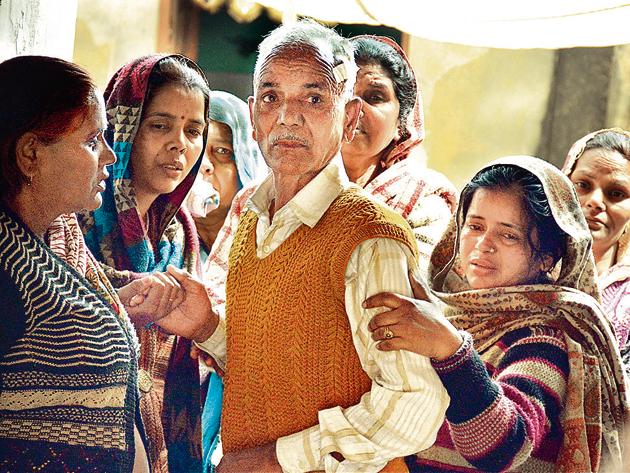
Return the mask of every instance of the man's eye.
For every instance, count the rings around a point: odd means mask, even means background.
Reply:
[[[323,102],[322,97],[318,95],[314,95],[309,97],[308,101],[313,104],[318,104]]]
[[[262,101],[266,103],[271,103],[276,101],[276,98],[274,94],[266,94],[262,96]]]

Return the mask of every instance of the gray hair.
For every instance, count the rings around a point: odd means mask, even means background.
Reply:
[[[358,68],[354,59],[353,46],[349,40],[341,36],[334,30],[309,19],[304,19],[295,23],[282,25],[271,32],[259,45],[259,51],[254,72],[254,86],[258,81],[261,67],[272,53],[286,49],[305,48],[311,48],[319,52],[329,63],[332,69],[343,64],[347,78],[345,79],[343,97],[348,101],[352,96]]]

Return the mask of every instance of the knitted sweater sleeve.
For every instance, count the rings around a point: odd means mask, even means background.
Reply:
[[[480,356],[473,347],[470,335],[466,334],[466,339],[460,350],[447,360],[432,363],[452,400],[446,414],[452,440],[458,452],[476,468],[485,471],[503,471],[512,470],[529,458],[534,452],[544,456],[546,450],[555,449],[554,442],[561,440],[560,419],[569,371],[567,348],[562,332],[549,327],[536,327],[516,330],[507,334],[484,353],[484,357],[497,363],[492,376]]]

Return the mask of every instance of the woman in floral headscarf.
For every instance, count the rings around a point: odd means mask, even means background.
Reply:
[[[354,56],[359,69],[354,90],[355,94],[363,100],[362,111],[354,139],[342,145],[342,156],[348,177],[376,198],[401,214],[413,229],[420,252],[421,267],[426,268],[433,247],[444,231],[456,204],[456,195],[454,187],[443,175],[425,167],[422,162],[420,145],[424,138],[424,130],[422,102],[414,71],[401,47],[389,38],[377,36],[358,36],[351,39],[355,49]]]
[[[569,151],[563,170],[574,184],[593,239],[593,249],[604,310],[612,322],[624,361],[626,373],[630,375],[630,250],[630,232],[627,225],[630,220],[630,132],[617,128],[600,130],[587,135],[576,142]]]
[[[201,70],[189,59],[176,55],[154,55],[140,58],[125,65],[113,76],[105,92],[106,109],[109,122],[105,137],[117,156],[117,161],[111,167],[102,207],[82,217],[81,222],[87,244],[97,258],[106,265],[132,277],[136,273],[163,271],[170,265],[198,275],[200,271],[198,238],[192,218],[186,209],[181,206],[194,181],[201,162],[207,133],[206,120],[209,104],[209,88]],[[155,326],[137,327],[141,346],[139,365],[140,406],[149,439],[149,459],[154,472],[192,472],[201,470],[201,437],[200,418],[201,400],[198,363],[189,357],[191,340],[166,334]]]
[[[411,472],[460,471],[598,472],[603,462],[621,472],[624,424],[629,412],[620,357],[609,325],[599,304],[590,235],[570,181],[555,167],[537,158],[519,156],[500,159],[481,170],[463,190],[457,215],[433,253],[430,290],[414,279],[416,301],[387,293],[367,299],[366,307],[386,306],[389,310],[375,316],[369,326],[381,350],[406,349],[429,356],[452,400],[434,446],[406,459]]]

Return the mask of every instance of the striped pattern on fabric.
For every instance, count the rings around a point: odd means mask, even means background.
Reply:
[[[562,443],[563,435],[560,421],[569,373],[568,351],[563,332],[550,327],[529,327],[509,332],[488,350],[480,355],[473,349],[471,336],[466,334],[467,342],[455,355],[445,361],[432,363],[451,397],[451,403],[447,411],[447,419],[440,430],[435,446],[406,460],[411,471],[417,473],[441,471],[498,471],[553,472]]]
[[[86,279],[52,253],[46,245],[7,213],[0,209],[0,270],[7,274],[19,292],[25,319],[25,331],[0,360],[0,450],[0,471],[11,466],[17,471],[30,460],[25,455],[44,449],[56,451],[55,457],[61,462],[72,446],[85,447],[103,463],[103,471],[130,471],[133,466],[133,436],[136,408],[136,379],[135,340],[126,319],[118,315],[94,290]],[[8,454],[17,450],[21,453],[12,457]],[[51,458],[51,467],[58,461]]]

